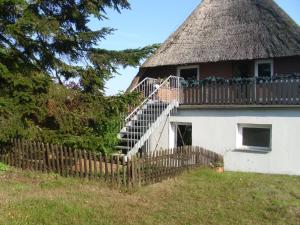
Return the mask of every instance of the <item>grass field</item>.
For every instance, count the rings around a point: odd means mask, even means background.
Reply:
[[[6,172],[4,166],[0,173],[0,224],[14,224],[18,225],[35,224],[51,225],[60,224],[72,225],[83,224],[95,224],[99,225],[122,224],[187,225],[196,224],[237,224],[241,225],[246,224],[285,224],[300,225],[300,177],[278,176],[236,173],[228,173],[220,174],[207,169],[199,169],[192,172],[183,174],[174,180],[170,180],[130,192],[118,191],[96,182],[62,178],[58,176],[27,172],[11,169]]]

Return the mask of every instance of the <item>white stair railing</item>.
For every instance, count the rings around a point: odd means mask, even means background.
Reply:
[[[135,154],[140,148],[144,146],[145,142],[148,140],[154,129],[158,127],[160,123],[168,117],[171,112],[179,106],[180,94],[180,84],[182,78],[174,76],[170,76],[162,82],[158,80],[149,78],[144,79],[140,84],[135,87],[132,91],[139,91],[145,96],[145,100],[133,111],[125,118],[123,127],[120,134],[120,138],[125,141],[127,146],[123,146],[127,150],[129,154]],[[153,91],[150,93],[148,92]]]
[[[146,98],[153,92],[156,85],[160,85],[161,84],[161,80],[159,79],[151,78],[147,77],[144,79],[138,84],[133,88],[129,91],[132,92],[137,92],[142,94]]]

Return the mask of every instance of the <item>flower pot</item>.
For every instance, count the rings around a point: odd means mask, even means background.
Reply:
[[[224,167],[216,167],[215,170],[216,172],[220,173],[224,173]]]

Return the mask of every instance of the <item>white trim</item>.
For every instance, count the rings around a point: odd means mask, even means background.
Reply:
[[[261,64],[269,63],[271,66],[271,78],[274,74],[274,63],[273,59],[267,59],[263,60],[255,60],[255,77],[258,77],[258,65]]]
[[[178,125],[180,125],[191,126],[192,128],[192,138],[191,136],[192,142],[192,146],[193,144],[193,124],[188,122],[171,122],[170,125],[169,130],[170,128],[169,143],[169,147],[171,148],[175,148],[179,147],[177,145],[177,133]]]
[[[200,80],[200,66],[198,65],[191,65],[187,66],[178,66],[177,69],[177,76],[180,77],[180,70],[185,69],[195,69],[193,68],[197,69],[197,80]]]
[[[272,149],[272,125],[266,124],[238,124],[237,126],[236,141],[236,145],[237,149],[249,151],[266,152],[270,152]],[[243,128],[265,128],[270,129],[270,145],[271,146],[267,147],[247,146],[243,145]]]
[[[169,149],[175,148],[176,146],[176,129],[177,131],[176,127],[177,129],[176,123],[170,122],[169,129]]]

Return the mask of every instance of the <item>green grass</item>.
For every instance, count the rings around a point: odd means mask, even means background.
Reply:
[[[123,192],[110,188],[104,184],[96,182],[62,178],[53,174],[48,175],[37,173],[24,172],[9,169],[9,171],[0,173],[0,224],[14,224],[18,225],[35,224],[47,225],[64,224],[95,224],[99,225],[122,224],[177,225],[208,224],[237,225],[250,224],[257,225],[274,224],[295,225],[300,224],[300,177],[279,176],[237,173],[229,173],[219,174],[211,170],[201,169],[188,173],[183,174],[174,180],[170,180],[130,192]]]

